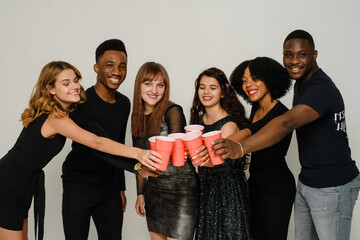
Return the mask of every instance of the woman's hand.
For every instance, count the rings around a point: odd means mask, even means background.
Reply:
[[[209,154],[206,147],[203,144],[197,151],[198,154],[193,158],[194,163],[197,164],[201,163],[200,167],[201,166],[205,166],[210,167],[213,165],[211,163]]]
[[[137,196],[136,205],[135,203],[135,208],[138,215],[142,217],[145,217],[146,215],[144,207],[144,196],[145,195],[141,194]]]
[[[146,166],[152,170],[154,170],[154,171],[159,167],[156,163],[156,162],[161,163],[163,162],[160,160],[161,156],[160,154],[154,151],[150,150],[144,150],[139,148],[137,153],[136,155],[136,159],[145,166]]]
[[[234,142],[228,139],[220,138],[222,139],[218,139],[213,142],[212,150],[215,151],[215,155],[224,154],[220,157],[223,159],[229,158],[233,159],[237,159],[242,157],[243,155],[243,148],[242,150],[240,144]]]

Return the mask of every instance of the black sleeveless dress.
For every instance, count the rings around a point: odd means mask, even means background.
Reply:
[[[280,240],[287,240],[288,227],[296,191],[294,176],[289,169],[286,163],[285,159],[291,139],[292,133],[290,133],[278,143],[268,148],[261,150],[252,153],[251,157],[249,185],[251,204],[251,230],[254,240],[271,240],[275,239]],[[274,118],[284,113],[289,110],[279,101],[263,118],[253,123],[252,123],[258,105],[254,104],[250,115],[250,123],[249,128],[253,135]]]
[[[66,138],[60,135],[50,138],[44,138],[41,134],[41,128],[48,116],[47,114],[42,114],[25,128],[24,127],[14,146],[0,161],[0,227],[11,230],[22,230],[24,218],[27,218],[33,195],[36,193],[36,197],[34,197],[34,210],[36,211],[35,218],[39,217],[37,212],[39,209],[38,200],[44,209],[44,184],[43,179],[44,175],[42,170],[53,157],[60,152],[64,145]],[[43,211],[40,211],[39,227],[43,224]],[[39,237],[42,238],[42,229],[39,229]],[[38,195],[43,196],[40,199]]]
[[[202,167],[201,171],[200,184],[199,222],[196,237],[197,240],[250,240],[250,219],[249,196],[248,186],[244,171],[240,168],[240,159],[225,159],[224,163],[210,168],[206,167]],[[204,125],[204,133],[216,130],[220,130],[227,122],[235,122],[231,116],[227,116],[211,125],[205,125],[201,118],[199,124]]]
[[[161,234],[172,238],[184,240],[192,240],[194,235],[198,213],[198,177],[194,167],[190,159],[187,160],[184,166],[176,167],[172,165],[171,157],[169,163],[167,170],[163,172],[159,177],[149,177],[146,182],[145,187],[145,205],[147,225],[149,231]],[[161,125],[160,135],[165,136],[171,133],[183,132],[186,121],[180,106],[170,102]],[[145,149],[150,149],[148,135],[140,138],[133,137],[133,145]],[[147,114],[145,122],[149,121],[150,115]]]

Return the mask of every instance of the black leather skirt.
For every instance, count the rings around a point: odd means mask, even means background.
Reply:
[[[197,222],[198,212],[198,194],[199,182],[197,174],[194,167],[189,159],[183,167],[173,167],[170,160],[168,169],[156,178],[149,177],[145,189],[145,206],[148,231],[158,233],[176,239],[192,240]]]

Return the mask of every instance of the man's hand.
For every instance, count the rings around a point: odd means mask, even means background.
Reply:
[[[149,176],[154,177],[158,177],[161,173],[161,171],[157,170],[155,170],[155,171],[151,169],[146,166],[143,165],[139,171],[138,172],[139,175],[144,178],[148,178]]]
[[[229,158],[233,159],[237,159],[243,156],[244,153],[243,152],[239,144],[232,141],[228,139],[221,138],[214,141],[213,145],[212,150],[215,151],[215,155],[224,154],[220,157],[223,159]]]

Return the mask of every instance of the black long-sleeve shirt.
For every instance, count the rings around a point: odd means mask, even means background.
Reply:
[[[133,173],[133,168],[137,161],[132,159],[110,155],[90,148],[73,141],[71,151],[63,164],[63,173],[62,177],[64,181],[97,184],[104,184],[119,177],[119,181],[121,190],[125,190],[124,169]],[[81,127],[99,136],[106,137],[121,143],[125,143],[125,135],[127,123],[130,111],[130,101],[126,96],[118,92],[115,93],[116,103],[108,103],[102,100],[96,93],[94,87],[91,87],[86,90],[87,96],[87,101],[79,106],[75,111],[70,114],[71,119]]]

